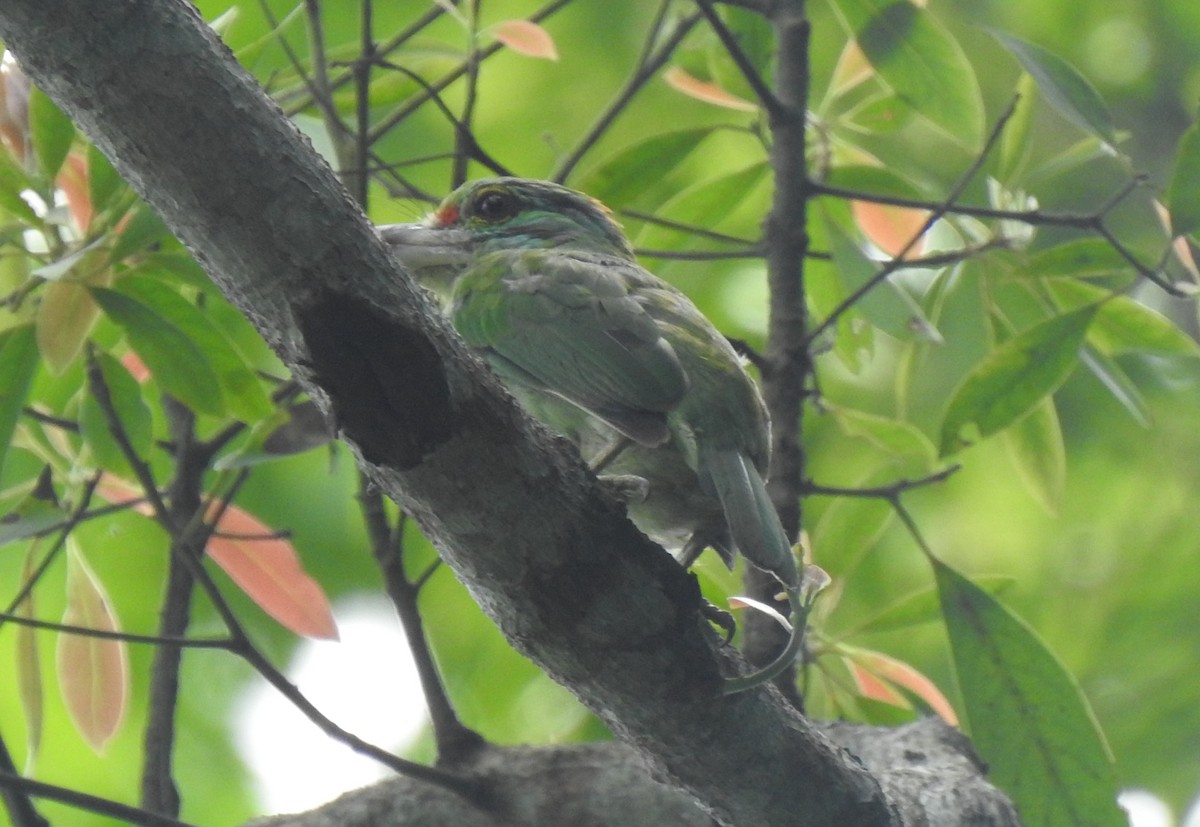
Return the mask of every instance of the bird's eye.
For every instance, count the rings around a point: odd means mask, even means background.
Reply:
[[[507,220],[516,215],[519,210],[518,199],[510,193],[499,190],[492,190],[481,194],[475,206],[475,215],[481,219],[490,223],[496,223]]]

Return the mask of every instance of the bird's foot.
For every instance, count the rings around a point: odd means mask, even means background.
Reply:
[[[719,628],[723,637],[723,645],[729,646],[736,632],[737,626],[733,614],[720,608],[705,599],[701,607],[701,613],[706,621]]]

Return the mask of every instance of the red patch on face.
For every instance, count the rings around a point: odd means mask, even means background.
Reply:
[[[456,204],[445,204],[433,213],[434,224],[439,227],[446,227],[455,224],[459,218],[459,210]]]

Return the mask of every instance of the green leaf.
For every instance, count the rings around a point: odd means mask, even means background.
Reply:
[[[117,287],[118,291],[152,309],[178,329],[205,354],[206,360],[214,371],[221,388],[221,397],[230,413],[245,421],[253,421],[271,414],[274,408],[258,377],[228,340],[227,336],[211,322],[208,316],[176,291],[159,280],[148,276],[133,276],[122,279]]]
[[[121,363],[105,352],[96,355],[96,364],[107,390],[112,408],[136,454],[147,461],[153,445],[153,431],[152,414],[144,399],[141,386]],[[80,410],[80,425],[83,437],[91,449],[93,458],[100,467],[127,477],[131,471],[127,458],[112,434],[102,407],[89,388]]]
[[[1023,67],[1036,81],[1046,101],[1068,120],[1112,146],[1116,140],[1111,116],[1103,100],[1093,86],[1065,60],[1043,48],[994,29],[986,30],[1014,55]]]
[[[93,146],[87,145],[87,161],[89,196],[94,210],[97,214],[109,208],[114,199],[127,188],[123,180],[103,153]]]
[[[1200,348],[1192,338],[1159,312],[1125,295],[1112,293],[1100,287],[1075,281],[1056,281],[1049,285],[1051,293],[1069,307],[1103,302],[1088,333],[1087,341],[1105,354],[1136,352],[1165,355],[1200,356]]]
[[[26,324],[0,332],[0,470],[2,470],[7,451],[12,441],[12,436],[26,400],[39,360],[33,324]]]
[[[335,438],[329,425],[313,402],[305,401],[277,411],[256,423],[246,444],[231,453],[221,456],[214,464],[215,470],[232,470],[278,460],[327,444]]]
[[[1030,154],[1031,148],[1030,135],[1033,118],[1035,85],[1032,76],[1023,72],[1016,86],[1017,99],[1013,113],[1005,127],[1000,139],[999,150],[999,169],[998,176],[1003,183],[1012,183],[1018,176]]]
[[[884,135],[898,131],[910,122],[914,112],[908,101],[900,95],[889,93],[870,98],[846,113],[844,120],[849,126],[869,134]]]
[[[1100,306],[1093,304],[1049,319],[1034,326],[1000,345],[969,373],[952,397],[942,423],[939,450],[943,458],[971,444],[964,432],[970,426],[983,438],[1001,431],[1025,415],[1064,382],[1079,360],[1078,353],[1091,322]]]
[[[122,327],[131,345],[145,363],[163,390],[197,412],[219,416],[225,414],[218,377],[205,352],[174,323],[161,315],[155,308],[115,290],[104,288],[92,288],[92,295],[108,317]]]
[[[821,560],[823,564],[832,560],[850,561],[858,559],[875,545],[889,524],[894,512],[889,502],[873,497],[837,496],[824,509],[812,530],[811,541],[815,559]],[[894,471],[885,464],[862,475],[851,485],[862,488],[876,487],[896,482]],[[848,563],[839,568],[850,568]]]
[[[53,181],[61,168],[69,152],[75,136],[74,125],[52,100],[36,87],[32,87],[29,104],[31,144],[38,162],[39,168],[48,181]]]
[[[1065,242],[1041,251],[1017,268],[1013,275],[1020,278],[1095,278],[1106,277],[1127,271],[1130,265],[1106,240],[1098,238],[1084,238]]]
[[[617,205],[646,204],[647,183],[660,180],[681,163],[711,132],[711,128],[703,127],[658,134],[623,148],[583,175],[574,186],[603,202]]]
[[[113,246],[111,253],[113,261],[120,261],[133,254],[142,251],[151,244],[173,237],[165,225],[153,210],[144,203],[139,203],[129,212],[130,218],[120,231]]]
[[[1200,228],[1200,124],[1193,124],[1182,136],[1176,158],[1176,163],[1167,194],[1166,206],[1170,214],[1172,230],[1175,236],[1192,234]]]
[[[33,209],[21,196],[22,192],[31,188],[31,183],[25,173],[16,163],[6,150],[0,150],[0,208],[20,221],[34,227],[40,227],[43,222]]]
[[[848,24],[864,54],[884,82],[915,111],[947,134],[973,150],[982,146],[985,119],[982,98],[971,63],[953,36],[929,14],[906,0],[838,0],[837,7]]]
[[[916,200],[921,199],[923,194],[915,184],[891,169],[884,167],[865,165],[844,165],[835,167],[830,172],[828,181],[831,186],[855,191],[868,195]]]
[[[762,78],[769,78],[775,41],[771,25],[766,16],[756,11],[723,4],[719,9],[719,14],[734,37],[743,55]],[[708,51],[708,65],[709,75],[718,86],[742,98],[753,101],[757,99],[753,89],[725,47],[714,38],[714,43]]]
[[[848,436],[861,438],[878,449],[898,459],[913,462],[915,471],[922,472],[932,469],[936,462],[936,448],[920,429],[910,423],[841,406],[829,404],[829,412]]]
[[[903,341],[914,339],[940,344],[943,340],[936,328],[925,315],[919,303],[902,287],[888,277],[859,298],[854,305],[872,324]],[[882,263],[870,259],[855,242],[827,213],[822,212],[826,233],[834,263],[845,284],[847,295],[852,294],[877,276]]]
[[[764,162],[758,162],[744,169],[704,181],[679,193],[661,206],[657,213],[662,217],[687,225],[715,229],[746,200],[748,194],[757,189],[767,176],[769,166]],[[697,239],[692,233],[657,225],[647,225],[638,238],[638,246],[654,249],[678,249],[692,246]]]
[[[937,591],[932,585],[908,593],[886,607],[867,621],[854,627],[852,631],[837,635],[843,639],[863,634],[887,632],[906,628],[942,619]],[[991,594],[999,594],[1016,583],[1016,578],[1006,575],[983,575],[973,578],[973,583]]]
[[[1066,477],[1066,457],[1064,441],[1053,398],[1047,398],[1002,432],[1002,436],[1007,452],[1026,488],[1048,514],[1057,515],[1062,499]]]
[[[1124,827],[1127,820],[1116,804],[1117,787],[1111,757],[1085,698],[1069,673],[1028,626],[988,594],[937,559],[932,560],[967,718],[976,748],[989,767],[990,779],[1013,798],[1025,824],[1061,827]]]
[[[1086,344],[1081,352],[1081,363],[1094,375],[1116,400],[1142,428],[1151,428],[1152,420],[1151,412],[1140,391],[1122,368],[1111,357]]]

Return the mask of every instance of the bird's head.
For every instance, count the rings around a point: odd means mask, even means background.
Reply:
[[[499,250],[559,248],[572,251],[584,251],[633,259],[632,248],[607,208],[591,197],[548,181],[505,177],[470,181],[451,193],[422,223],[380,227],[380,235],[423,283],[446,283],[478,256]]]

